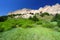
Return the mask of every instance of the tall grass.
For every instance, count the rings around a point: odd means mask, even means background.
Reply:
[[[36,27],[34,28],[15,28],[9,31],[4,32],[2,33],[2,37],[0,39],[3,40],[60,40],[60,32],[57,32],[47,28],[41,27]]]
[[[29,19],[21,18],[14,18],[15,14],[14,17],[12,14],[12,17],[8,17],[6,20],[5,17],[2,18],[5,19],[0,22],[0,40],[60,40],[60,20],[59,22],[60,18],[59,20],[60,16],[58,14],[58,16],[54,16],[50,15],[47,13],[39,15],[34,15],[34,17],[30,17]],[[56,17],[57,17],[58,17],[57,19]],[[55,21],[55,17],[56,19]]]

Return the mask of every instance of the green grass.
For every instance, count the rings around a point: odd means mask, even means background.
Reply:
[[[22,28],[18,27],[20,28],[15,28],[9,31],[3,32],[1,35],[0,40],[60,40],[60,32],[57,32],[47,28],[41,27],[28,28]]]
[[[51,14],[49,17],[47,13],[47,15],[43,14],[42,16],[44,17],[39,16],[41,15],[36,15],[32,18],[27,19],[21,18],[16,18],[18,19],[8,17],[8,19],[4,20],[1,22],[0,23],[0,40],[60,40],[60,25],[59,27],[60,23],[60,20],[59,22],[55,21],[52,21],[53,17]],[[5,18],[4,16],[3,20]],[[46,16],[43,16],[44,15]],[[58,24],[59,24],[59,25],[58,26]]]

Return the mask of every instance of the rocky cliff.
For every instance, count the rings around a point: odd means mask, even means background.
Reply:
[[[57,4],[51,6],[49,5],[43,6],[45,7],[40,7],[40,8],[36,10],[28,9],[24,8],[20,10],[17,10],[13,12],[8,13],[8,15],[17,14],[22,14],[23,16],[22,17],[26,18],[30,18],[28,17],[35,15],[33,14],[40,13],[38,14],[42,13],[47,12],[50,14],[54,14],[53,15],[57,13],[60,13],[60,4],[57,3]]]

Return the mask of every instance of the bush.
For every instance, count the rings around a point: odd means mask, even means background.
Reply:
[[[29,27],[33,27],[34,26],[30,26],[34,23],[32,20],[20,18],[14,19],[16,18],[8,18],[5,22],[1,23],[0,24],[0,31],[5,31],[9,30],[13,28],[22,27],[27,28]]]
[[[4,30],[4,28],[2,28],[2,21],[0,24],[0,32],[3,32]]]
[[[0,25],[1,30],[0,31],[6,31],[12,29],[15,25],[16,24],[14,19],[7,19],[5,22],[1,23],[3,25]]]
[[[60,21],[57,21],[58,25],[59,28],[60,26]]]
[[[0,18],[0,22],[3,22],[7,20],[8,18],[8,16],[1,16]]]
[[[39,16],[43,16],[42,17],[46,15],[49,16],[49,13],[45,12],[46,13],[43,13]]]
[[[24,28],[30,28],[34,27],[33,24],[25,24],[21,26]]]
[[[34,15],[33,18],[31,16],[29,19],[35,22],[40,20],[35,16],[37,15]]]
[[[57,24],[59,28],[60,26],[60,14],[56,14],[52,20],[53,21],[55,21],[59,24]]]
[[[41,24],[45,22],[45,21],[41,19],[37,22],[35,23],[38,25],[43,25]]]
[[[59,21],[60,19],[60,14],[56,14],[52,20],[53,21]]]
[[[15,18],[10,18],[8,17],[8,19],[3,22],[0,22],[0,31],[2,32],[2,31],[6,31],[12,29],[12,28],[23,27],[23,28],[30,28],[33,27],[37,25],[38,26],[38,25],[42,25],[43,27],[47,27],[47,28],[54,28],[59,26],[60,27],[60,21],[52,21],[53,22],[49,21],[50,19],[49,19],[51,16],[49,17],[47,16],[46,17],[45,16],[40,18],[40,17],[38,18],[38,15],[37,14],[32,17],[30,17],[29,19],[24,19],[24,18],[17,18],[16,20]],[[57,15],[55,18],[58,20],[60,19]],[[46,14],[43,14],[43,15],[50,15],[46,13]],[[58,17],[57,19],[56,17]],[[48,17],[48,18],[47,17]],[[47,19],[46,18],[47,18]],[[48,19],[48,20],[47,20]]]
[[[57,22],[47,22],[42,24],[43,27],[52,28],[57,27]]]

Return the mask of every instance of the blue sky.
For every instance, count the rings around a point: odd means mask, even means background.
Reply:
[[[0,0],[0,16],[5,15],[7,15],[8,12],[10,12],[20,9],[24,8],[37,9],[46,5],[53,5],[57,3],[59,3],[60,5],[60,0]]]

